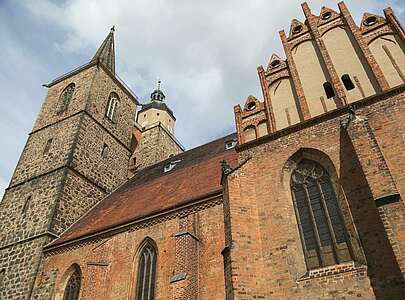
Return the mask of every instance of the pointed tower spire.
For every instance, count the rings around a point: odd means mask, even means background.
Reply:
[[[94,56],[91,61],[93,62],[95,61],[99,61],[105,65],[114,75],[115,73],[115,55],[114,36],[115,26],[113,26],[110,31],[110,32],[101,45]]]

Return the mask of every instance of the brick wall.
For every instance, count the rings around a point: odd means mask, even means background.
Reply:
[[[230,273],[227,278],[230,299],[276,298],[281,299],[327,299],[343,297],[350,299],[358,297],[365,299],[396,299],[405,293],[404,277],[401,271],[403,267],[403,233],[405,212],[401,193],[394,203],[380,205],[377,198],[385,193],[395,193],[395,186],[403,186],[401,167],[404,160],[402,152],[404,128],[400,121],[405,117],[404,110],[405,99],[402,87],[388,94],[368,99],[368,104],[359,105],[356,114],[358,118],[363,118],[367,122],[356,120],[346,129],[341,125],[349,118],[342,110],[320,118],[275,134],[240,148],[240,161],[250,154],[252,158],[227,178],[229,208],[225,213],[232,241],[225,269]],[[331,175],[336,174],[334,186],[339,199],[339,203],[352,244],[357,248],[352,265],[340,265],[308,272],[306,267],[289,185],[290,179],[289,161],[296,158],[298,153],[304,158],[316,160],[324,166]],[[355,131],[355,126],[361,126],[365,130]],[[331,162],[329,167],[325,158]],[[370,131],[375,138],[370,137]]]
[[[188,296],[178,299],[224,299],[224,284],[221,251],[224,247],[222,218],[222,207],[220,199],[214,199],[199,205],[188,208],[181,208],[158,217],[153,218],[146,221],[139,221],[117,232],[110,234],[99,235],[92,239],[70,246],[62,247],[53,250],[45,255],[44,264],[39,273],[33,299],[48,299],[52,296],[64,294],[64,274],[74,262],[80,266],[82,273],[81,299],[123,299],[135,297],[136,279],[139,249],[146,236],[156,242],[157,254],[156,299],[176,299],[182,292],[186,292]],[[184,218],[195,220],[193,232],[198,238],[198,247],[190,248],[183,244],[176,245],[176,235],[184,224]],[[186,267],[186,277],[171,283],[171,279],[176,273],[176,264],[180,258],[187,258],[181,262],[192,267]],[[198,272],[192,271],[196,267],[198,267]],[[190,285],[190,279],[195,283]]]

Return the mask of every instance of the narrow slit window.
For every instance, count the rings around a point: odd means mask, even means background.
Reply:
[[[351,90],[355,88],[355,87],[349,75],[348,74],[344,74],[341,78],[344,85],[346,89],[347,90]]]
[[[335,94],[334,90],[332,86],[329,82],[325,82],[323,85],[324,90],[326,95],[328,99],[334,97],[335,95]]]
[[[50,150],[53,140],[51,137],[46,143],[46,144],[44,148],[43,154],[48,154]]]
[[[26,198],[22,211],[23,215],[24,214],[26,213],[30,205],[32,198],[32,196],[30,195]]]
[[[3,286],[3,282],[5,275],[5,269],[1,269],[3,270],[0,270],[0,288],[1,290]]]
[[[108,155],[109,148],[107,144],[105,143],[104,142],[101,154],[102,158],[106,158]]]

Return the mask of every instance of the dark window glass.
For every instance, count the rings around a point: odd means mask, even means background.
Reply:
[[[154,247],[148,242],[143,248],[141,252],[139,257],[138,270],[138,274],[136,294],[136,300],[151,300],[155,299],[155,288],[156,266],[156,251]]]
[[[59,103],[57,111],[59,113],[66,111],[73,96],[75,89],[75,84],[73,83],[71,83],[64,89],[59,100]]]
[[[344,74],[341,78],[344,85],[346,89],[347,90],[351,90],[355,88],[355,87],[349,75],[348,74]]]
[[[308,160],[302,160],[292,174],[291,181],[291,187],[297,219],[299,226],[308,268],[312,268],[330,265],[350,260],[351,258],[348,239],[345,227],[342,220],[336,196],[329,175],[324,168],[314,161]]]
[[[335,95],[335,94],[334,90],[332,86],[329,82],[325,82],[323,85],[324,90],[326,95],[328,99],[334,97]]]
[[[66,286],[63,298],[63,300],[77,300],[79,297],[80,288],[81,284],[81,276],[80,271],[77,267],[75,270],[69,279],[69,280]]]

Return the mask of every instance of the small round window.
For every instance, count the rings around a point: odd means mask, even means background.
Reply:
[[[297,25],[297,26],[293,28],[293,33],[296,34],[301,32],[302,30],[302,26],[301,25]]]
[[[365,23],[363,24],[367,26],[371,26],[375,24],[376,24],[377,20],[378,19],[374,16],[371,16],[367,18],[366,19],[363,23]]]
[[[254,102],[250,102],[249,104],[248,102],[247,109],[248,110],[250,111],[255,109],[256,107],[256,103]]]
[[[332,14],[330,11],[328,11],[324,13],[321,18],[324,20],[327,20],[331,18]]]
[[[271,62],[271,68],[275,68],[279,67],[281,63],[280,60],[275,60]]]

